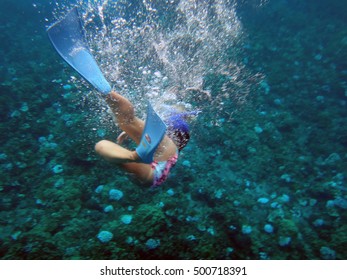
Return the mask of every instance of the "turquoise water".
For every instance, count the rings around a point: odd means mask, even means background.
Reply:
[[[0,255],[2,259],[346,259],[347,233],[346,218],[347,200],[346,172],[347,142],[347,56],[346,5],[339,1],[260,1],[193,1],[183,0],[161,1],[77,1],[90,47],[107,78],[113,87],[133,102],[139,115],[144,117],[146,100],[150,100],[158,111],[173,104],[202,112],[191,123],[191,140],[182,153],[168,180],[159,188],[153,190],[136,185],[120,170],[104,161],[94,153],[94,144],[102,139],[115,140],[120,131],[113,121],[109,111],[96,92],[62,61],[51,45],[46,34],[46,28],[62,17],[77,2],[69,1],[19,1],[1,0],[0,85],[1,150],[0,155]]]

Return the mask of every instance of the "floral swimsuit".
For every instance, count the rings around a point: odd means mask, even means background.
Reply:
[[[166,161],[162,161],[158,162],[159,161],[154,161],[151,163],[151,167],[154,171],[154,177],[152,187],[156,187],[162,184],[167,178],[169,174],[172,167],[174,167],[178,159],[178,152],[176,152],[176,154],[171,157]]]

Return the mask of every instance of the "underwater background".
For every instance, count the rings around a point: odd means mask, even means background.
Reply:
[[[347,259],[347,28],[347,2],[335,0],[206,0],[58,1],[0,0],[0,97],[1,139],[0,162],[0,259]],[[115,140],[120,132],[99,95],[58,56],[47,38],[46,29],[75,5],[79,6],[89,44],[101,68],[112,85],[134,103],[139,115],[144,117],[146,100],[150,100],[157,109],[166,104],[178,103],[201,112],[191,123],[191,140],[182,153],[168,180],[160,188],[152,189],[136,186],[122,171],[106,162],[94,153],[94,144],[102,139]]]

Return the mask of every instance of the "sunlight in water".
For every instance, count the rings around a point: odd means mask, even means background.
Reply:
[[[231,109],[225,106],[231,102],[239,104],[244,103],[250,91],[250,80],[255,80],[245,66],[239,54],[242,50],[246,36],[243,31],[241,23],[237,16],[234,1],[220,0],[211,1],[207,0],[153,1],[148,0],[138,1],[128,1],[90,0],[79,2],[80,11],[83,16],[83,22],[90,47],[103,72],[114,88],[132,100],[140,111],[144,111],[145,98],[150,100],[156,110],[160,112],[161,107],[174,104],[179,104],[186,109],[195,109],[214,108],[216,118],[220,112]],[[221,79],[222,83],[218,93],[213,92],[213,85],[207,84],[206,79],[209,75]],[[72,6],[59,4],[56,10],[56,18],[60,17]]]

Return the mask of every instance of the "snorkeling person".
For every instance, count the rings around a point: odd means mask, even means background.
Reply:
[[[141,184],[154,186],[158,186],[164,182],[168,176],[171,168],[176,164],[178,157],[178,153],[185,147],[189,140],[189,131],[188,124],[184,121],[191,115],[197,115],[193,112],[178,113],[174,110],[169,112],[167,119],[165,124],[149,104],[146,123],[137,117],[136,118],[134,108],[130,101],[118,93],[112,90],[110,85],[99,68],[89,48],[82,28],[83,24],[77,7],[74,7],[66,14],[64,18],[50,26],[47,30],[48,35],[53,45],[62,58],[87,81],[104,96],[107,103],[113,112],[120,127],[123,131],[119,136],[116,143],[106,140],[102,140],[95,145],[95,151],[105,159],[120,166],[130,174],[134,176]],[[121,146],[122,142],[128,135],[137,145],[136,151],[131,151]]]
[[[123,132],[117,137],[117,143],[106,140],[99,141],[95,146],[96,152],[109,162],[114,163],[120,166],[141,184],[154,187],[162,184],[167,178],[171,169],[177,162],[179,153],[187,144],[190,138],[188,125],[185,120],[191,113],[172,113],[170,117],[166,120],[167,128],[167,132],[160,143],[155,153],[153,162],[149,164],[143,163],[141,159],[136,151],[131,151],[121,146],[124,139],[128,136],[139,146],[145,124],[144,121],[135,116],[135,111],[133,106],[129,100],[115,91],[112,91],[104,98],[115,116],[119,126]]]

